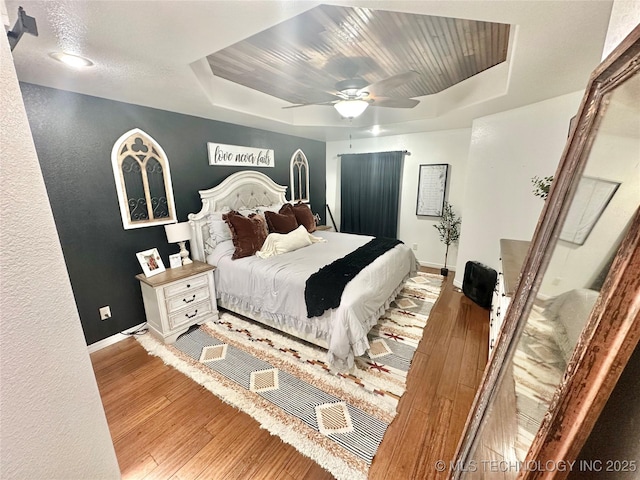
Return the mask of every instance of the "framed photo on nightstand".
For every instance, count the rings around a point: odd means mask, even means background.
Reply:
[[[148,250],[136,253],[136,256],[141,266],[146,277],[149,277],[161,273],[165,271],[165,267],[159,254],[157,248],[153,248]]]
[[[180,253],[176,253],[169,256],[170,268],[178,268],[182,266],[182,259]]]

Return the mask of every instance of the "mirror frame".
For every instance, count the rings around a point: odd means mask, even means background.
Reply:
[[[616,255],[592,312],[569,361],[565,373],[525,459],[525,465],[545,465],[549,462],[574,461],[582,448],[640,338],[640,208],[637,208]],[[502,379],[502,367],[516,348],[534,298],[550,260],[565,217],[587,161],[606,106],[605,96],[633,75],[640,75],[640,24],[620,44],[592,73],[556,172],[552,186],[538,221],[530,247],[521,270],[517,288],[506,314],[500,337],[489,361],[466,423],[455,457],[455,466],[468,466],[484,416]],[[518,479],[565,478],[570,472],[531,470],[518,472]],[[450,473],[450,479],[460,479],[465,468],[458,468]]]

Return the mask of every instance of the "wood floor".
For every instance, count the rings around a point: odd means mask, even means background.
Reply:
[[[123,479],[261,479],[288,480],[333,478],[329,473],[259,426],[255,420],[224,403],[204,388],[147,353],[134,339],[128,339],[91,354],[92,361]],[[436,473],[435,461],[451,461],[484,369],[488,353],[488,311],[479,307],[454,289],[450,275],[433,310],[409,372],[407,390],[400,401],[398,414],[389,427],[371,467],[369,478],[397,480],[446,478],[446,473]]]

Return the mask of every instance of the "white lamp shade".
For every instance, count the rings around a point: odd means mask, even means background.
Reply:
[[[177,243],[182,241],[186,241],[191,239],[191,230],[190,226],[188,222],[182,222],[180,223],[168,224],[164,226],[168,242],[171,243]]]
[[[369,105],[367,101],[361,100],[355,100],[342,100],[333,105],[334,107],[342,117],[347,118],[353,118],[357,117],[363,113]]]

